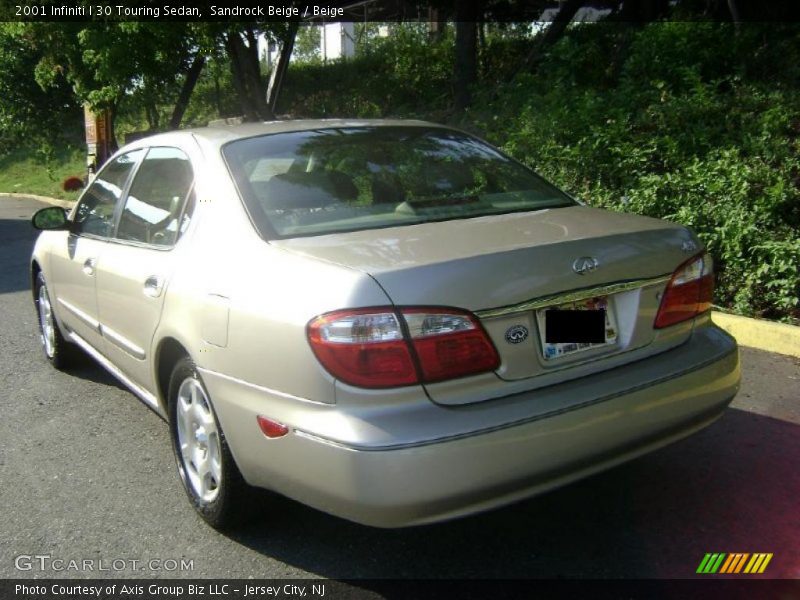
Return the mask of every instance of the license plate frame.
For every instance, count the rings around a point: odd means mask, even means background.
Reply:
[[[536,311],[536,316],[539,334],[540,350],[545,361],[556,361],[594,350],[605,348],[610,349],[616,346],[619,339],[619,330],[613,308],[612,296],[599,296],[547,307]],[[597,343],[585,342],[564,342],[552,343],[547,342],[547,311],[552,310],[601,310],[605,310],[605,341]]]

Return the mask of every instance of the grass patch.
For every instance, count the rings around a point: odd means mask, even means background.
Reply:
[[[69,200],[76,200],[80,192],[66,192],[62,190],[62,182],[69,176],[83,177],[85,170],[85,149],[69,148],[58,152],[46,158],[38,155],[33,151],[20,149],[0,157],[0,193],[25,193]]]

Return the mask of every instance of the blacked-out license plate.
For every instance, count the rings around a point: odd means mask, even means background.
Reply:
[[[542,353],[545,360],[557,359],[574,353],[601,347],[612,348],[618,340],[616,320],[608,297],[597,297],[585,300],[572,302],[538,310],[536,314],[539,328]]]
[[[574,310],[553,309],[545,311],[546,329],[546,342],[550,344],[561,343],[583,343],[598,344],[605,343],[606,313],[605,309],[593,310]]]

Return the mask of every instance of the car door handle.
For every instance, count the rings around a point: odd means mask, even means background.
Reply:
[[[150,275],[145,281],[143,287],[143,293],[147,296],[154,298],[158,298],[161,294],[163,289],[163,279],[155,275]]]
[[[93,276],[95,272],[96,262],[96,258],[87,258],[84,263],[82,269],[85,274],[89,276]]]

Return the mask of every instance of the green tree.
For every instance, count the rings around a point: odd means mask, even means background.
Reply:
[[[70,83],[79,102],[89,104],[92,108],[108,110],[114,120],[123,106],[129,110],[141,110],[145,113],[150,130],[162,128],[161,106],[174,106],[169,124],[176,127],[188,101],[186,83],[193,85],[202,66],[207,48],[196,24],[123,21],[95,23],[26,23],[21,35],[41,55],[35,69],[37,81],[44,87],[54,86],[63,76]]]
[[[311,24],[301,26],[298,31],[294,51],[294,59],[300,62],[317,62],[321,60],[320,51],[320,47],[322,28],[321,26]]]
[[[62,73],[54,73],[50,85],[43,89],[36,80],[34,71],[42,56],[40,51],[28,43],[24,34],[24,26],[19,23],[0,23],[0,154],[16,145],[39,146],[45,149],[65,140],[73,141],[80,138],[81,109],[74,96],[71,87]]]

